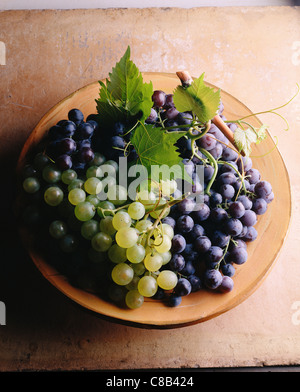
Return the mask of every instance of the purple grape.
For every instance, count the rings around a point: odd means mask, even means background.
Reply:
[[[235,269],[233,265],[229,263],[225,264],[221,266],[221,270],[223,274],[223,275],[231,277],[234,276],[235,272]]]
[[[173,271],[180,271],[184,268],[185,264],[185,260],[182,254],[176,253],[172,256],[172,257],[168,264],[169,268]]]
[[[82,147],[78,152],[78,153],[77,157],[79,162],[83,163],[87,163],[93,160],[94,158],[94,154],[93,150],[89,147]]]
[[[250,184],[254,184],[258,183],[261,177],[260,173],[257,169],[253,168],[252,168],[246,172],[247,177],[248,175],[248,180]]]
[[[195,200],[189,198],[185,198],[177,204],[178,211],[183,214],[190,214],[194,209],[196,204]]]
[[[244,195],[240,195],[239,197],[238,195],[237,201],[241,202],[244,206],[245,209],[247,210],[251,209],[253,204],[251,200],[250,200],[248,196]]]
[[[194,222],[191,216],[187,215],[182,215],[177,219],[176,226],[177,231],[181,233],[186,233],[190,232],[193,228],[194,224]]]
[[[239,158],[237,162],[238,168],[241,174],[244,170],[245,173],[252,168],[252,159],[249,157],[245,157],[241,156],[243,157]]]
[[[168,297],[168,299],[166,303],[167,306],[171,307],[175,307],[180,305],[182,301],[182,297],[179,295],[177,295],[173,293]]]
[[[158,120],[158,116],[156,110],[153,108],[152,107],[150,113],[148,117],[145,121],[147,124],[153,124]]]
[[[248,257],[248,255],[247,250],[243,247],[239,247],[237,246],[229,252],[229,255],[227,261],[231,262],[229,263],[234,263],[240,265],[246,262]]]
[[[186,261],[184,268],[180,271],[181,274],[188,277],[189,276],[194,274],[195,272],[195,268],[192,261],[191,260],[187,260],[189,261]]]
[[[233,218],[241,218],[245,213],[245,208],[243,204],[239,201],[235,201],[230,204],[228,210],[229,215]]]
[[[256,198],[258,199],[254,199],[253,202],[252,210],[258,215],[263,215],[267,210],[267,204],[268,204],[265,199],[261,198]]]
[[[211,221],[216,223],[224,221],[228,216],[228,214],[225,209],[218,207],[214,207],[216,208],[211,209],[210,216]]]
[[[173,100],[173,94],[166,94],[165,96],[165,100],[164,109],[168,109],[175,106]]]
[[[229,147],[225,147],[223,150],[223,152],[222,156],[224,161],[230,161],[230,163],[234,162],[238,157],[238,153],[233,149]],[[229,167],[228,165],[224,165],[224,167]]]
[[[266,196],[264,200],[268,203],[266,204],[268,204],[274,200],[274,194],[272,191],[270,194]]]
[[[74,135],[74,139],[79,140],[87,139],[91,137],[92,136],[94,132],[94,128],[91,123],[83,122],[82,123],[78,125],[77,129]]]
[[[220,187],[219,191],[223,198],[225,199],[229,199],[229,200],[233,198],[235,194],[235,190],[233,186],[229,184],[224,184]]]
[[[214,269],[208,269],[210,270],[206,270],[204,276],[204,283],[207,288],[214,290],[220,286],[222,282],[223,278],[221,273],[218,270]]]
[[[211,246],[205,254],[205,257],[206,261],[213,263],[219,263],[223,256],[223,249],[217,246]]]
[[[185,112],[181,112],[177,114],[176,121],[181,125],[190,125],[192,122],[193,118],[192,114]],[[188,130],[188,128],[184,128],[187,130]]]
[[[70,155],[64,154],[59,156],[58,156],[56,160],[56,163],[59,169],[63,171],[71,168],[73,163],[71,158]]]
[[[199,147],[203,148],[208,151],[209,151],[216,147],[217,143],[217,141],[211,134],[207,133],[199,139],[198,139],[196,143]]]
[[[190,283],[188,279],[184,278],[179,278],[177,284],[174,289],[174,293],[178,296],[185,296],[190,294],[192,289],[191,283]]]
[[[202,204],[197,205],[197,210],[192,213],[193,218],[196,223],[200,223],[208,218],[210,214],[210,208],[204,203],[200,203]]]
[[[212,156],[216,159],[218,159],[222,156],[223,150],[223,144],[219,143],[217,143],[216,146],[209,151]]]
[[[231,277],[227,276],[223,276],[222,281],[218,288],[218,292],[219,291],[222,293],[227,293],[233,290],[234,284],[234,282]]]
[[[170,216],[168,216],[162,219],[162,223],[165,223],[169,225],[174,229],[175,228],[176,222],[174,218]]]
[[[192,274],[191,275],[187,277],[191,285],[191,291],[194,292],[198,291],[203,288],[202,283],[202,282],[199,276]]]
[[[227,172],[223,173],[218,177],[218,181],[217,179],[219,185],[227,184],[231,185],[235,183],[237,180],[237,178],[233,173]]]
[[[243,226],[240,220],[235,218],[228,218],[224,223],[224,232],[229,235],[233,236],[237,236],[242,232],[243,228]]]
[[[243,237],[242,237],[244,241],[250,241],[248,242],[254,241],[257,237],[258,234],[256,229],[253,227],[248,227],[248,229],[246,235]]]
[[[244,214],[240,219],[243,225],[248,227],[250,226],[254,226],[257,222],[257,217],[256,213],[252,210],[246,210]]]
[[[211,191],[211,195],[209,201],[211,207],[215,207],[220,204],[222,203],[222,196],[221,194],[217,192]]]
[[[226,234],[219,230],[215,230],[213,233],[211,238],[212,244],[221,248],[225,247],[230,239],[230,236]]]
[[[160,90],[155,90],[153,93],[152,97],[153,105],[156,108],[160,108],[164,106],[166,102],[166,96],[165,92],[164,92]]]
[[[202,236],[205,234],[205,231],[202,225],[196,223],[191,231],[191,232],[188,233],[188,237],[191,242],[193,242],[195,241],[197,237]]]
[[[60,154],[66,154],[70,155],[74,153],[76,150],[77,146],[75,141],[71,138],[65,138],[58,142],[58,149]]]
[[[260,181],[258,182],[257,182],[254,189],[255,189],[255,192],[258,197],[258,198],[262,198],[264,199],[269,195],[270,195],[272,191],[272,187],[270,183],[266,181]]]
[[[204,235],[197,237],[194,242],[194,248],[197,252],[201,253],[205,253],[206,252],[210,249],[212,244],[210,239],[206,236],[202,236]]]
[[[175,234],[173,238],[172,237],[172,242],[171,251],[174,253],[180,253],[185,249],[186,245],[186,241],[184,237],[180,234]]]
[[[212,177],[214,173],[214,168],[212,166],[208,165],[204,167],[204,179],[205,181],[209,181]]]
[[[84,119],[84,115],[83,114],[79,109],[75,108],[73,109],[71,109],[68,113],[68,119],[73,122],[77,125],[81,123]]]

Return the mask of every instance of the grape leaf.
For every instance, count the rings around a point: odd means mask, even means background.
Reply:
[[[174,90],[173,100],[176,107],[180,112],[192,111],[198,118],[200,122],[204,123],[212,119],[217,113],[220,102],[220,90],[216,91],[212,88],[205,85],[204,80],[204,72],[200,77],[194,80],[191,85],[187,87],[179,86]]]
[[[254,143],[258,144],[267,137],[267,135],[266,131],[268,127],[267,126],[263,124],[260,128],[252,128],[250,127],[246,129],[243,129],[239,127],[235,130],[234,135],[234,141],[236,146],[240,152],[243,151],[245,155],[245,156],[249,156],[251,153],[251,144]]]
[[[140,123],[135,130],[131,138],[131,141],[138,155],[136,164],[140,164],[146,167],[149,176],[152,178],[157,176],[159,171],[163,165],[168,166],[172,171],[174,178],[186,178],[182,159],[179,155],[179,153],[174,145],[183,135],[182,133],[171,132],[167,132],[158,127],[154,127],[153,125]],[[161,180],[168,180],[168,170],[162,174]]]
[[[244,129],[243,129],[239,127],[235,130],[234,135],[234,141],[236,146],[240,152],[243,151],[245,155],[245,156],[249,156],[251,152],[251,144],[257,142],[257,135],[254,130],[249,127],[250,128]]]
[[[144,84],[142,75],[136,65],[130,59],[130,49],[129,45],[125,53],[109,74],[109,79],[106,79],[106,83],[100,82],[100,86],[99,99],[96,99],[99,122],[104,124],[120,121],[125,121],[130,118],[133,121],[139,120],[144,121],[149,115],[153,104],[152,99],[153,89],[152,82]]]

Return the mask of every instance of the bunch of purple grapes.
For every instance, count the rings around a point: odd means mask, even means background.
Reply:
[[[197,203],[195,198],[188,197],[173,206],[169,215],[162,221],[174,227],[175,234],[172,240],[172,258],[169,263],[168,267],[179,274],[180,278],[177,285],[168,301],[170,306],[177,306],[181,301],[182,297],[200,289],[205,288],[225,293],[233,289],[234,283],[232,278],[235,273],[237,266],[246,262],[248,257],[247,248],[247,243],[254,241],[259,236],[255,227],[259,216],[265,213],[269,204],[274,198],[271,184],[261,179],[260,171],[252,167],[252,161],[250,157],[243,157],[230,145],[229,141],[213,123],[207,134],[196,140],[196,144],[199,148],[198,157],[192,156],[191,139],[183,137],[177,143],[178,150],[182,157],[188,173],[194,178],[197,165],[204,165],[204,185],[199,188],[205,190],[215,171],[214,165],[210,162],[200,158],[205,157],[200,151],[204,149],[209,152],[218,165],[218,171],[215,179],[211,185],[209,192],[204,193],[204,203]],[[147,122],[168,127],[172,130],[180,129],[181,125],[191,124],[193,116],[190,112],[182,113],[177,110],[174,104],[172,94],[167,94],[159,90],[153,93],[153,107]],[[220,102],[219,113],[225,120],[223,113],[224,106]],[[233,122],[228,125],[234,133],[237,126]],[[237,173],[244,174],[243,181]]]

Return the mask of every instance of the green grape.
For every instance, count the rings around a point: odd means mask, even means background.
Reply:
[[[123,286],[124,286],[130,283],[133,278],[134,274],[133,270],[128,264],[124,263],[118,263],[113,269],[111,273],[112,280],[117,284]]]
[[[75,236],[71,234],[67,234],[62,238],[60,240],[60,247],[63,252],[68,253],[74,252],[77,248],[78,246],[78,242]]]
[[[163,223],[159,225],[158,226],[154,231],[154,237],[160,236],[160,235],[164,234],[168,235],[169,238],[172,239],[174,235],[174,229],[169,225],[165,223]]]
[[[98,215],[102,218],[106,216],[112,216],[113,214],[113,212],[109,212],[112,211],[115,209],[115,205],[112,203],[106,200],[105,201],[101,201],[98,206],[97,211]],[[100,209],[107,210],[109,211],[107,211],[103,211]]]
[[[52,237],[56,239],[59,239],[63,237],[67,234],[67,227],[66,223],[60,220],[56,220],[52,222],[51,223],[49,226],[49,232]]]
[[[38,179],[34,177],[27,177],[23,182],[23,189],[28,193],[32,193],[30,194],[37,192],[40,188],[40,184]]]
[[[58,187],[56,186],[52,186],[48,188],[47,188],[44,194],[44,199],[47,204],[51,206],[58,206],[63,200],[64,195],[62,190]]]
[[[135,263],[139,263],[143,261],[145,257],[146,252],[144,246],[140,245],[142,244],[137,244],[132,247],[128,248],[127,248],[126,252],[127,258],[129,261],[135,264]]]
[[[145,255],[144,264],[147,270],[151,272],[153,272],[157,271],[161,268],[163,260],[161,256],[157,253],[151,254],[153,253],[149,253]]]
[[[115,204],[116,205],[120,205],[124,204],[127,200],[127,192],[126,188],[120,185],[113,185],[108,189],[107,194],[108,200]]]
[[[157,291],[158,287],[157,282],[155,278],[151,276],[142,276],[138,283],[138,290],[141,295],[145,297],[152,297]]]
[[[130,227],[132,223],[132,220],[129,214],[125,211],[121,210],[116,213],[113,218],[112,223],[115,229],[118,230],[124,227]]]
[[[91,244],[94,249],[99,252],[105,252],[111,247],[112,243],[112,237],[107,234],[102,232],[98,232],[98,233],[94,235],[91,241]]]
[[[94,177],[101,178],[103,177],[103,173],[100,167],[96,166],[90,166],[86,171],[86,178],[90,178]]]
[[[40,152],[35,155],[33,163],[34,163],[34,166],[37,170],[41,170],[50,162],[48,157],[42,152]]]
[[[134,275],[133,278],[130,283],[125,286],[127,290],[132,290],[137,289],[138,283],[140,279],[140,277],[136,275]]]
[[[106,217],[100,220],[100,231],[101,231],[107,234],[111,235],[115,234],[116,230],[114,226],[113,225],[113,217],[109,216]]]
[[[95,214],[95,209],[94,205],[89,202],[84,201],[76,205],[75,208],[74,212],[77,219],[81,221],[87,221],[93,218]]]
[[[142,276],[145,272],[146,270],[143,262],[135,264],[131,264],[132,269],[133,267],[134,273],[138,276]]]
[[[143,218],[145,214],[145,208],[143,204],[139,202],[134,202],[130,204],[128,208],[128,213],[132,219],[139,220]]]
[[[150,220],[146,219],[145,220],[141,220],[137,222],[135,226],[138,231],[141,232],[145,231],[150,228],[153,224]]]
[[[156,196],[153,191],[143,190],[139,192],[138,191],[136,198],[137,201],[144,205],[146,211],[150,211],[155,206],[158,201],[156,200]]]
[[[92,220],[85,221],[81,226],[80,231],[81,229],[81,234],[85,239],[90,240],[92,239],[95,234],[99,232],[99,224],[97,220],[91,219]]]
[[[68,195],[68,199],[71,204],[76,206],[78,204],[85,201],[86,197],[86,194],[84,190],[80,188],[75,188],[71,190]]]
[[[171,259],[172,257],[172,253],[169,251],[161,253],[160,254],[161,258],[162,256],[163,262],[162,264],[164,265],[168,263]]]
[[[106,254],[105,252],[99,252],[95,250],[95,249],[91,247],[88,251],[88,258],[91,262],[96,264],[100,263],[104,263],[107,259]]]
[[[144,301],[144,297],[137,291],[139,290],[133,289],[135,290],[131,290],[126,294],[125,301],[126,305],[131,309],[135,309],[139,308],[143,305]]]
[[[161,183],[161,191],[164,196],[168,197],[172,194],[177,190],[177,182],[174,180],[165,180],[167,181],[162,180]]]
[[[172,290],[176,285],[178,281],[178,279],[176,273],[172,271],[168,270],[164,270],[162,271],[161,271],[157,278],[157,282],[158,286],[165,290]]]
[[[170,250],[172,245],[172,242],[169,236],[165,234],[162,236],[157,236],[155,239],[153,244],[155,249],[158,253],[164,253]]]
[[[73,180],[77,179],[77,172],[75,170],[69,169],[62,172],[61,179],[63,183],[69,185]]]
[[[118,245],[124,248],[129,248],[133,246],[137,243],[138,239],[138,232],[133,228],[129,227],[124,227],[117,231],[116,236],[115,238]]]
[[[96,195],[88,195],[85,200],[89,202],[95,206],[96,207],[98,207],[100,203],[100,201]]]
[[[107,193],[108,189],[111,188],[111,187],[116,185],[116,178],[112,176],[106,176],[108,177],[104,177],[102,180],[103,187],[103,191]]]
[[[128,292],[124,286],[121,286],[114,283],[112,283],[108,288],[108,295],[109,299],[115,303],[119,304],[123,306],[123,305],[125,301],[125,297],[127,293]]]
[[[70,184],[68,186],[68,191],[69,193],[72,189],[79,188],[83,189],[84,181],[81,179],[77,179],[79,178],[72,180]]]
[[[100,193],[102,189],[102,182],[96,177],[91,177],[87,179],[84,184],[84,188],[87,193],[95,195]]]
[[[43,179],[48,183],[53,184],[59,182],[61,179],[61,171],[57,169],[55,165],[51,164],[47,164],[43,169],[42,174]]]
[[[125,262],[127,259],[126,253],[126,249],[121,247],[117,244],[113,244],[109,249],[108,252],[108,256],[110,260],[114,263],[119,264],[117,263]]]
[[[106,166],[110,167],[114,169],[114,173],[118,172],[119,168],[119,166],[117,162],[113,160],[108,160],[101,166]],[[109,176],[109,173],[108,174]]]
[[[98,152],[95,152],[94,155],[94,157],[92,161],[90,162],[89,163],[90,166],[99,166],[103,164],[104,164],[106,159],[104,155]]]

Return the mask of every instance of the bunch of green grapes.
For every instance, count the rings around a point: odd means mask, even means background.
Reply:
[[[41,159],[40,169],[34,174],[29,169],[22,186],[29,195],[39,192],[42,200],[50,209],[53,217],[48,226],[48,233],[54,240],[58,241],[59,247],[67,259],[72,254],[79,254],[80,239],[89,244],[87,257],[91,263],[103,264],[103,273],[109,272],[111,280],[111,285],[122,288],[123,299],[128,307],[132,309],[139,308],[143,303],[145,297],[153,297],[159,289],[167,291],[174,289],[178,281],[177,274],[166,267],[172,256],[171,249],[174,232],[172,227],[161,220],[171,212],[167,197],[174,192],[174,184],[166,183],[161,184],[161,193],[153,191],[143,190],[138,193],[135,200],[129,200],[126,188],[116,183],[113,171],[119,170],[115,161],[105,161],[105,157],[96,155],[94,160],[87,166],[85,172],[79,174],[74,170],[70,169],[63,171],[59,170],[53,162],[47,160],[46,156],[40,153],[36,160]],[[107,172],[108,162],[112,167],[112,173]],[[106,172],[104,176],[103,167],[106,162]],[[107,198],[103,200],[104,191]]]

